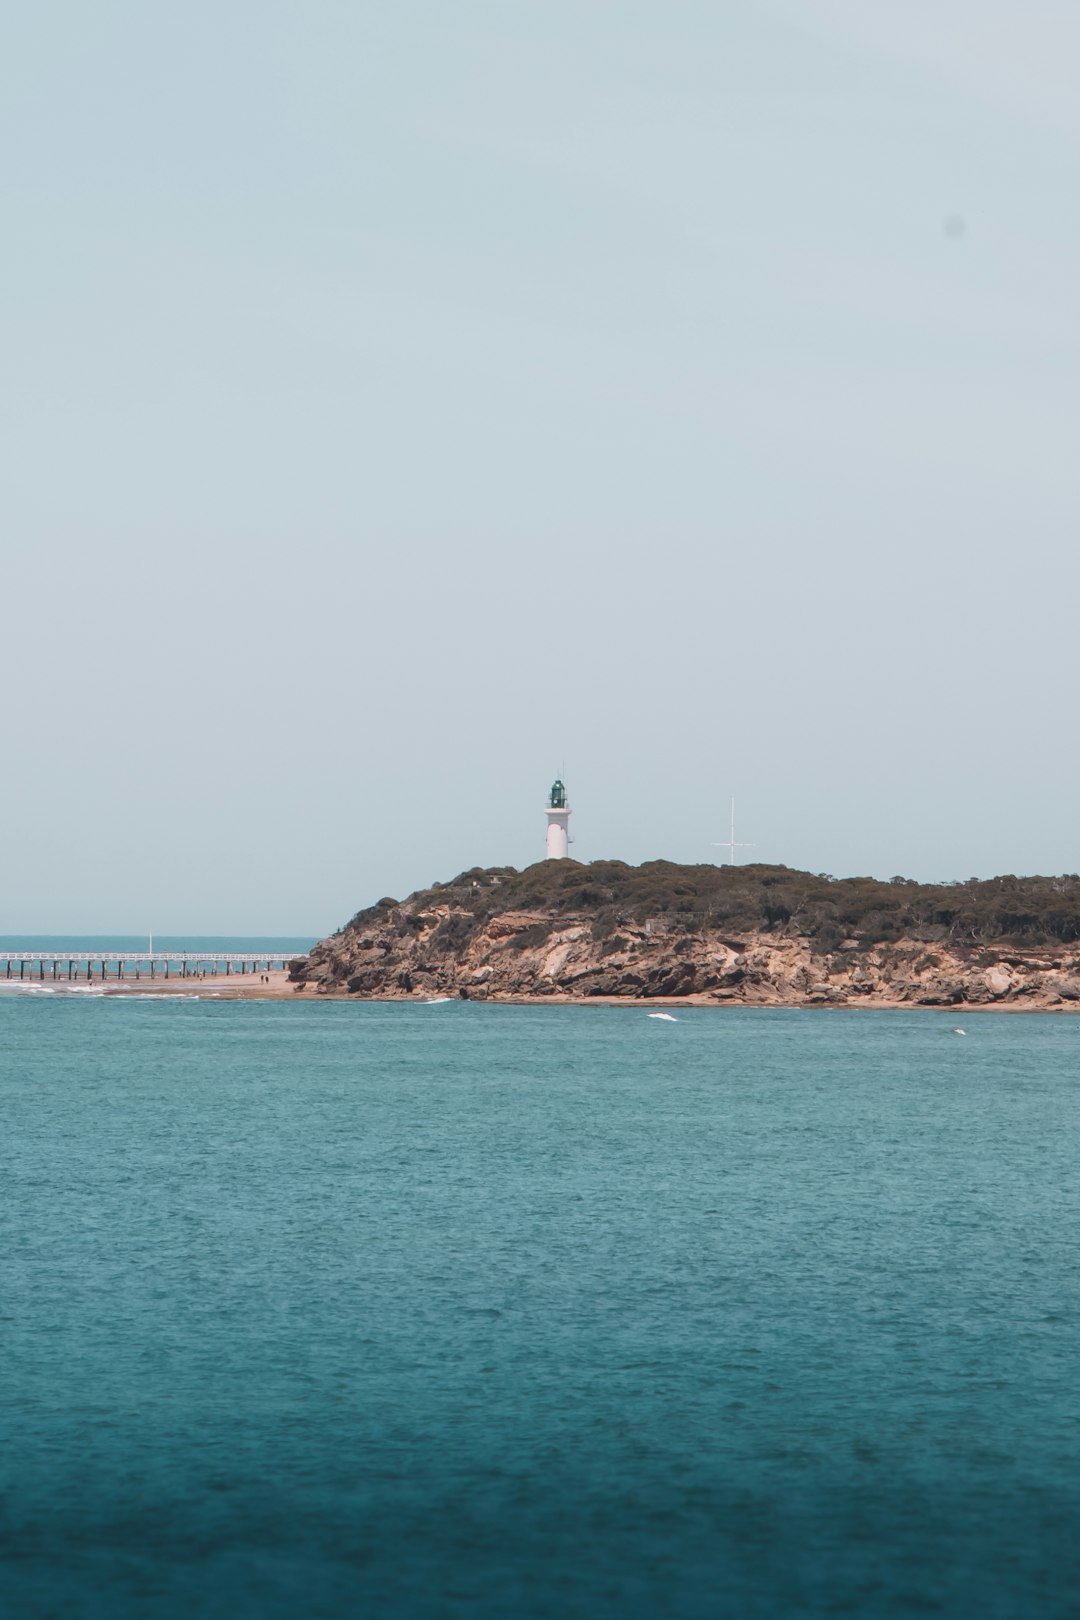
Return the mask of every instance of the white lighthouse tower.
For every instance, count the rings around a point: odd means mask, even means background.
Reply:
[[[547,819],[546,844],[546,859],[567,859],[569,847],[568,820],[571,813],[566,801],[566,791],[562,780],[556,779],[551,788],[548,804],[545,811]]]

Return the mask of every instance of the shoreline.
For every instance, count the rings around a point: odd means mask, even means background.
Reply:
[[[997,1012],[1016,1014],[1049,1013],[1065,1016],[1080,1014],[1080,1002],[1055,1002],[1042,1000],[967,1002],[930,1005],[909,1000],[868,998],[823,1001],[802,999],[755,1001],[700,995],[665,997],[576,996],[564,993],[541,996],[497,992],[486,996],[448,997],[449,1003],[466,1001],[474,1005],[530,1006],[598,1006],[664,1010],[680,1008],[823,1011],[915,1011],[956,1016]],[[285,1001],[310,1005],[332,1002],[422,1006],[441,1003],[428,995],[415,993],[390,996],[367,995],[346,991],[327,991],[290,980],[285,970],[271,970],[264,984],[216,978],[139,981],[132,979],[105,981],[98,994],[105,997],[178,996],[234,1001]]]

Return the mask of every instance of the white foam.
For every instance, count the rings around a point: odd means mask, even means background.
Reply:
[[[111,999],[123,1000],[146,999],[154,1001],[174,1000],[191,1001],[197,1001],[203,999],[200,995],[187,992],[128,991],[119,993],[111,992]]]
[[[8,982],[0,980],[0,994],[44,995],[65,997],[71,995],[89,995],[93,997],[99,997],[105,994],[104,990],[95,986],[78,986],[61,983],[53,985],[38,982],[16,981]]]
[[[76,996],[97,999],[107,998],[119,1000],[132,999],[167,1000],[201,1000],[202,996],[188,992],[163,992],[117,989],[114,981],[78,984],[61,982],[56,984],[16,980],[10,981],[0,980],[0,995],[47,996],[67,997]]]

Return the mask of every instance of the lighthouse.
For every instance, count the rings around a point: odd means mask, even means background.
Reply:
[[[556,779],[552,786],[545,812],[547,818],[546,859],[560,859],[567,858],[569,845],[568,822],[570,811],[566,801],[566,791],[562,780]]]

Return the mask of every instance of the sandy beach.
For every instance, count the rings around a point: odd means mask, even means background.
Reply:
[[[131,975],[102,982],[100,987],[106,996],[157,995],[174,996],[180,994],[204,999],[253,1000],[269,1000],[300,997],[307,1000],[313,999],[312,992],[290,982],[286,970],[272,969],[267,972],[242,975],[208,974],[202,977],[192,975],[150,978],[144,973],[138,980]]]

